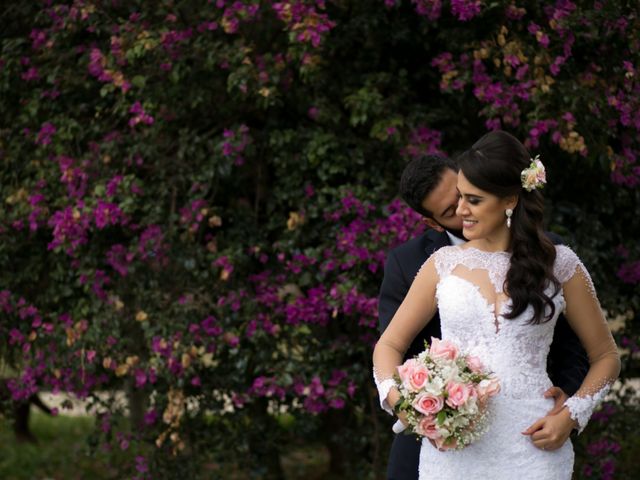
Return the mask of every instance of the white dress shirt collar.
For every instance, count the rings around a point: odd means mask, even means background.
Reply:
[[[445,230],[448,236],[451,243],[451,245],[457,246],[466,243],[466,240],[458,237],[454,235],[448,231]]]

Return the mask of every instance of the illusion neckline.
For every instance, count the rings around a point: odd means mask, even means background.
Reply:
[[[474,246],[468,246],[462,245],[456,247],[460,249],[461,250],[474,250],[477,252],[488,255],[495,255],[511,257],[511,252],[501,250],[495,251],[486,251]]]

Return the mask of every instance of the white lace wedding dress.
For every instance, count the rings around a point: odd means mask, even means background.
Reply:
[[[451,246],[440,249],[425,263],[411,289],[430,288],[424,275],[438,276],[433,293],[433,306],[420,297],[420,292],[410,292],[391,325],[383,338],[397,351],[392,355],[374,356],[374,377],[379,388],[383,407],[389,411],[386,399],[392,384],[390,365],[400,364],[402,353],[425,322],[417,321],[427,308],[432,313],[437,305],[441,322],[442,338],[453,341],[466,353],[476,355],[500,379],[501,391],[492,401],[489,429],[480,439],[462,450],[440,452],[425,439],[421,447],[419,475],[420,480],[435,479],[439,480],[468,478],[566,480],[571,478],[575,453],[569,440],[559,450],[547,451],[537,448],[529,437],[521,433],[548,412],[554,405],[553,400],[544,398],[543,393],[552,386],[546,371],[547,359],[557,317],[568,306],[562,288],[554,298],[555,314],[550,321],[536,325],[528,322],[532,315],[531,305],[516,319],[506,319],[501,316],[510,310],[510,300],[502,290],[510,262],[510,254],[505,252],[486,252],[470,247]],[[566,404],[582,430],[595,406],[601,401],[618,372],[619,364],[616,348],[600,310],[590,277],[573,251],[564,246],[558,246],[554,274],[563,285],[577,275],[578,295],[571,303],[578,305],[566,315],[587,351],[592,365],[582,387]]]

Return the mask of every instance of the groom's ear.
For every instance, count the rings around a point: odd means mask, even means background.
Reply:
[[[437,231],[438,232],[443,232],[444,228],[440,225],[433,219],[429,217],[422,217],[422,222],[428,226],[428,227]]]

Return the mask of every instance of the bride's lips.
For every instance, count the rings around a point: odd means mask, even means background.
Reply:
[[[477,221],[463,219],[463,220],[462,224],[464,229],[470,229],[474,227],[477,223]]]

